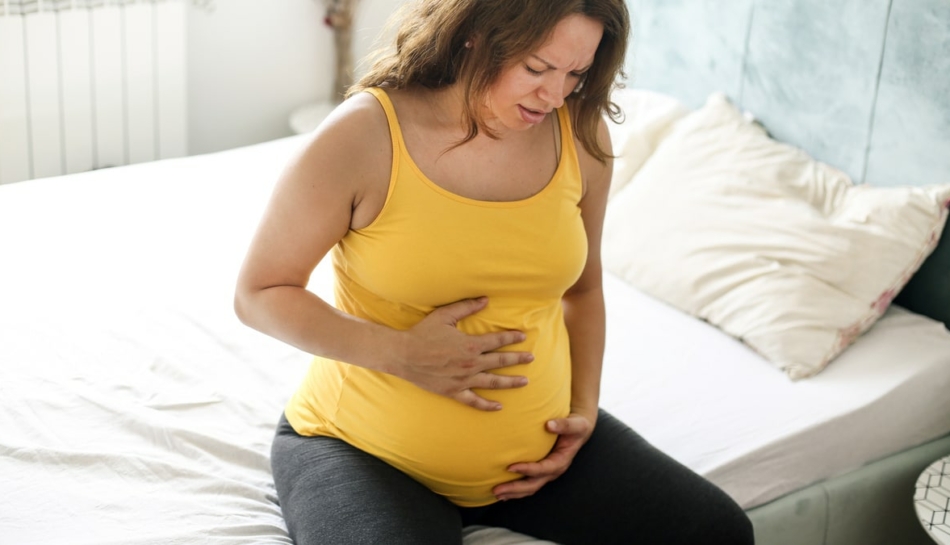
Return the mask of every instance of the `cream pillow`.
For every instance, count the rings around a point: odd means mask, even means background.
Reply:
[[[803,151],[770,139],[763,128],[742,115],[719,93],[702,107],[679,120],[628,184],[610,200],[604,226],[603,257],[606,268],[647,293],[716,326],[745,343],[796,380],[816,374],[882,315],[889,303],[934,248],[946,221],[950,185],[884,188],[854,185],[845,173],[809,158]]]
[[[646,90],[625,88],[616,90],[611,94],[611,99],[623,112],[623,118],[620,124],[608,120],[607,124],[615,156],[610,196],[614,195],[627,184],[664,137],[675,122],[689,113],[689,109],[675,98],[656,92]]]

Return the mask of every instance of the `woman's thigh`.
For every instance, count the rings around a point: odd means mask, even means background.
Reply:
[[[569,470],[530,497],[494,504],[478,523],[506,527],[522,533],[568,545],[596,543],[600,545],[636,543],[746,545],[754,542],[751,524],[739,506],[717,487],[653,447],[623,423],[601,409],[593,435],[578,453]]]
[[[273,444],[271,460],[280,505],[291,536],[297,545],[326,544],[461,545],[461,519],[456,507],[406,475],[382,461],[340,440],[327,437],[306,437],[298,435],[282,416]]]

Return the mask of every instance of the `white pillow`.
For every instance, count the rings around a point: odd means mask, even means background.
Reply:
[[[606,268],[640,289],[718,327],[747,344],[794,379],[813,376],[873,324],[935,246],[946,221],[950,186],[880,188],[853,184],[845,173],[809,158],[803,151],[770,139],[762,127],[742,116],[722,94],[715,94],[702,107],[679,120],[632,179],[608,204],[603,241],[603,257]]]
[[[614,195],[627,184],[653,151],[675,122],[689,113],[689,109],[675,98],[653,91],[634,89],[617,89],[611,96],[611,100],[620,107],[624,115],[621,123],[614,123],[608,119],[607,124],[615,156],[612,182],[609,196]]]

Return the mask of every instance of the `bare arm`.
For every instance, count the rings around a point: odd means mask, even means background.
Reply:
[[[237,316],[247,325],[307,352],[398,376],[421,387],[479,409],[496,411],[500,406],[473,393],[472,388],[510,388],[524,385],[524,377],[496,375],[487,370],[531,361],[531,355],[523,352],[496,352],[497,348],[522,341],[523,333],[512,331],[473,336],[463,334],[454,327],[459,320],[484,308],[485,300],[465,300],[439,308],[407,332],[363,320],[341,312],[306,289],[311,273],[323,257],[349,230],[367,226],[380,211],[389,182],[392,150],[386,118],[374,97],[363,93],[345,102],[315,134],[312,141],[288,166],[278,182],[245,258],[237,283],[234,303]]]
[[[349,101],[324,124],[304,150],[291,161],[278,181],[249,249],[240,273],[235,294],[235,312],[245,324],[305,351],[382,370],[393,364],[386,355],[399,341],[395,331],[354,318],[339,311],[305,289],[311,273],[332,246],[344,236],[354,220],[362,196],[373,190],[372,183],[382,176],[387,180],[386,160],[354,161],[357,156],[389,157],[391,153],[384,138],[379,138],[378,120],[372,110],[371,97],[359,97],[359,101]],[[361,142],[353,132],[361,123],[372,127]]]
[[[613,168],[613,160],[601,163],[581,153],[582,167],[587,183],[585,194],[580,204],[588,240],[588,256],[584,271],[578,281],[568,290],[562,301],[571,347],[572,369],[572,411],[583,415],[589,419],[592,425],[596,423],[600,391],[600,383],[605,341],[605,311],[602,284],[601,237],[607,199]],[[611,143],[606,124],[602,121],[599,127],[598,136],[606,152],[612,153]]]

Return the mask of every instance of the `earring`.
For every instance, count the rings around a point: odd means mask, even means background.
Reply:
[[[472,44],[473,45],[471,40],[469,40],[464,43],[465,48],[472,48]]]

